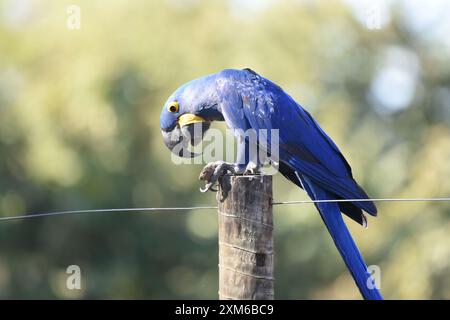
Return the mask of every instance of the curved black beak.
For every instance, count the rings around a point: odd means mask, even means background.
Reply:
[[[166,131],[162,130],[163,139],[165,144],[169,150],[176,155],[180,157],[189,158],[193,158],[199,156],[200,154],[192,152],[188,149],[190,145],[195,146],[202,140],[204,133],[208,130],[210,126],[210,122],[202,122],[200,123],[193,123],[183,126],[181,129],[179,125],[174,127],[171,131]]]

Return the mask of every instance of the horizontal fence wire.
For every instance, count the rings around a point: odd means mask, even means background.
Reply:
[[[273,205],[279,205],[302,204],[324,203],[337,202],[445,202],[450,201],[450,197],[448,198],[388,198],[356,199],[340,199],[318,200],[297,200],[289,201],[273,202]]]
[[[0,217],[0,221],[7,221],[43,217],[67,215],[75,215],[88,214],[103,213],[126,212],[151,212],[174,211],[208,210],[213,209],[218,209],[218,206],[208,206],[166,207],[119,208],[92,209],[80,210],[72,210],[51,212],[39,213],[32,213],[23,215]],[[446,198],[384,198],[362,199],[340,199],[318,200],[304,200],[282,201],[271,203],[275,205],[313,204],[316,203],[345,202],[419,202],[450,202],[450,197]]]
[[[75,210],[60,211],[54,212],[36,213],[14,216],[0,217],[0,221],[11,220],[15,220],[28,218],[47,217],[52,216],[67,215],[71,214],[76,215],[85,214],[122,212],[142,212],[181,211],[201,210],[210,209],[217,209],[217,206],[194,206],[190,207],[160,207],[126,208],[111,208],[97,209]]]

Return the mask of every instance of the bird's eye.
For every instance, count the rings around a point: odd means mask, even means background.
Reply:
[[[174,113],[178,112],[179,108],[179,106],[178,102],[173,102],[168,105],[167,110],[172,113]]]

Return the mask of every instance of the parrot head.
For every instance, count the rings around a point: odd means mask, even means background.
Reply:
[[[175,154],[181,157],[192,158],[201,155],[188,150],[189,144],[195,146],[203,139],[204,134],[210,127],[211,121],[224,119],[218,109],[218,105],[215,90],[215,86],[214,75],[213,75],[191,81],[177,89],[167,100],[162,109],[160,119],[160,125],[164,142],[167,147]]]

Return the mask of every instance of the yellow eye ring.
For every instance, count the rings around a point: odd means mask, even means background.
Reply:
[[[179,111],[179,106],[178,102],[174,101],[175,102],[172,102],[168,105],[167,110],[172,113],[175,113]]]

